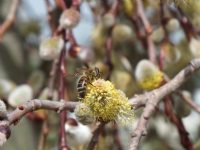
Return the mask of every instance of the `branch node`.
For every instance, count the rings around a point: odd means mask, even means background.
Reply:
[[[24,108],[22,105],[20,106],[17,107],[21,110],[24,110]]]
[[[194,69],[197,67],[196,60],[193,60],[189,62],[189,65],[192,66],[193,70]]]
[[[19,123],[20,119],[17,119],[17,120],[13,122],[14,126],[15,126]]]
[[[142,136],[146,136],[148,132],[147,132],[146,128],[142,133]]]
[[[63,109],[64,111],[65,103],[66,101],[63,99],[62,99],[59,101],[63,103],[63,105],[62,106],[58,108],[57,113],[60,113]]]
[[[137,136],[137,134],[136,133],[132,133],[131,136],[132,138]]]

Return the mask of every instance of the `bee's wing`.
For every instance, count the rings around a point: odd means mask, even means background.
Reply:
[[[66,77],[79,76],[83,75],[81,74],[83,73],[70,73],[66,75]]]
[[[94,69],[84,68],[76,68],[77,72],[92,71]]]

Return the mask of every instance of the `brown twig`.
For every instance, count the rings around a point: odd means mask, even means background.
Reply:
[[[11,7],[6,19],[2,24],[1,26],[0,24],[0,43],[2,40],[2,38],[4,34],[12,25],[16,17],[17,9],[20,3],[20,0],[13,0]]]
[[[118,150],[122,150],[123,149],[121,144],[120,137],[119,139],[118,127],[116,123],[114,125],[113,131],[114,141],[116,145]]]
[[[137,14],[141,20],[141,21],[143,24],[145,29],[147,41],[148,49],[147,48],[148,54],[149,60],[150,60],[156,64],[157,64],[156,51],[155,45],[152,39],[151,32],[152,32],[152,28],[145,14],[142,2],[141,0],[136,0],[137,6]]]
[[[64,110],[68,110],[73,111],[75,107],[80,103],[76,102],[64,102],[66,101],[59,102],[48,100],[42,100],[34,99],[29,101],[25,104],[20,106],[20,108],[24,108],[23,109],[19,109],[19,107],[15,109],[15,110],[7,115],[5,119],[1,120],[3,123],[3,121],[6,122],[7,125],[10,125],[18,121],[25,115],[30,112],[41,109],[49,110],[53,110],[59,113]]]
[[[111,73],[113,69],[113,65],[111,61],[111,54],[113,43],[112,37],[112,33],[113,27],[114,25],[108,29],[108,36],[106,40],[106,46],[105,44],[106,48],[106,64],[109,68],[109,73],[107,77],[107,81],[110,77]],[[117,9],[119,3],[118,0],[114,0],[113,4],[112,4],[111,8],[108,12],[113,14],[114,16],[115,17],[116,17]]]
[[[179,89],[177,92],[177,93],[184,101],[185,102],[192,108],[197,112],[200,114],[200,107],[196,105],[193,101],[194,100],[192,100],[188,97],[183,94]]]
[[[134,12],[131,19],[131,20],[134,26],[137,37],[141,42],[144,49],[146,50],[148,47],[147,46],[147,42],[145,36],[144,30],[141,28],[140,23],[138,19],[139,19],[137,15],[136,16]]]
[[[150,92],[146,93],[143,95],[136,95],[135,98],[130,99],[130,102],[132,106],[134,106],[135,109],[141,106],[145,106],[145,107],[141,116],[138,124],[135,130],[132,135],[132,138],[131,143],[129,147],[129,150],[137,150],[138,145],[142,135],[146,135],[147,133],[147,131],[146,126],[149,119],[152,116],[156,109],[157,104],[167,95],[171,93],[176,91],[186,80],[200,68],[200,58],[195,58],[197,59],[192,60],[186,68],[185,68],[169,82],[161,87]]]
[[[180,18],[180,16],[177,11],[177,10],[169,6],[168,7],[168,8],[172,15],[177,19],[178,19],[183,29],[188,41],[190,41],[193,36],[194,36],[192,32],[192,27],[190,23],[189,22],[188,18],[182,13]],[[179,11],[181,10],[179,7]]]
[[[52,33],[54,33],[55,29],[55,25],[53,21],[53,15],[52,17],[53,11],[53,9],[50,4],[49,0],[45,0],[45,1],[47,8],[48,16],[47,14],[47,19],[49,22],[49,23]]]
[[[138,15],[142,21],[143,24],[145,28],[145,30],[147,34],[151,34],[152,30],[151,26],[145,14],[142,2],[141,0],[136,0],[137,6],[137,11]]]
[[[47,118],[46,118],[43,120],[41,133],[39,142],[38,146],[38,150],[44,150],[45,143],[46,141],[46,137],[49,131],[48,127]]]
[[[60,60],[59,62],[60,66],[59,70],[60,75],[59,80],[60,78],[59,85],[59,90],[58,88],[59,95],[59,99],[64,99],[65,97],[65,82],[64,77],[66,73],[65,64],[65,58],[66,48],[64,43],[64,45],[60,55]],[[60,150],[63,150],[68,147],[66,141],[65,128],[64,126],[67,119],[66,111],[62,111],[60,115],[60,126],[59,147]],[[64,41],[66,42],[66,35],[64,30],[62,36]]]
[[[58,66],[59,62],[58,58],[56,58],[53,63],[53,64],[50,74],[50,78],[48,88],[48,99],[52,100],[54,88],[55,83],[56,79],[56,77],[58,70]]]
[[[61,4],[62,10],[68,9],[67,8],[67,7],[64,0],[59,0],[60,4]]]
[[[108,33],[109,31],[108,36],[106,42],[106,64],[109,68],[109,73],[107,77],[107,80],[109,80],[111,73],[113,69],[113,65],[111,59],[112,44],[113,41],[112,40],[111,33],[112,35],[112,29],[114,28],[109,29]]]
[[[194,150],[191,140],[189,139],[187,131],[186,131],[184,126],[180,117],[178,117],[178,115],[174,112],[170,103],[171,99],[169,96],[167,96],[164,101],[165,105],[165,109],[166,115],[170,117],[171,122],[175,124],[178,130],[180,137],[181,141],[180,141],[183,146],[183,148],[184,146],[186,150]]]
[[[93,133],[93,135],[89,144],[87,148],[87,150],[93,150],[96,144],[97,142],[98,144],[98,140],[99,136],[101,133],[105,125],[105,123],[101,122],[103,123],[100,123]]]

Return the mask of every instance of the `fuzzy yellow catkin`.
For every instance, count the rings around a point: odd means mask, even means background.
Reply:
[[[160,71],[157,66],[150,61],[145,59],[141,60],[137,65],[135,71],[135,76],[138,83],[142,88],[148,90],[152,90],[159,87],[161,84],[163,80],[163,72]]]
[[[94,116],[93,117],[96,121],[100,121],[107,122],[114,121],[120,126],[131,126],[133,121],[135,117],[132,109],[127,97],[125,95],[122,91],[115,89],[114,85],[109,81],[106,81],[102,79],[99,79],[92,82],[92,85],[88,84],[86,93],[85,97],[80,101],[86,105],[88,109],[88,112],[85,112],[86,109],[84,109],[85,114],[91,113],[90,116]]]

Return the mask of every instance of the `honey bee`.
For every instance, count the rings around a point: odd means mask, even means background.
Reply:
[[[91,84],[91,86],[93,81],[98,79],[101,78],[101,73],[97,67],[93,68],[95,69],[81,68],[76,68],[77,72],[78,73],[72,74],[68,74],[67,77],[73,76],[77,76],[79,77],[77,87],[78,94],[78,98],[80,99],[84,98],[84,97],[86,93],[86,89],[88,84]]]

